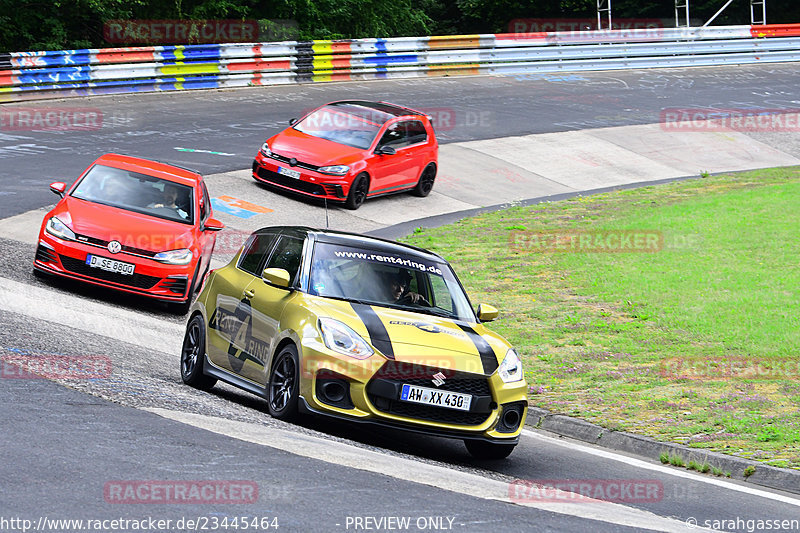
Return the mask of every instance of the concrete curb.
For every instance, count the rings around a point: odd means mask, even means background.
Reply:
[[[517,206],[528,206],[546,202],[552,202],[584,196],[599,194],[621,190],[625,190],[694,179],[702,179],[697,175],[687,175],[687,176],[668,178],[656,180],[623,184],[588,190],[574,191],[525,199],[469,209],[420,218],[369,231],[364,234],[387,239],[399,239],[414,233],[416,228],[434,228],[455,222],[465,218]],[[721,172],[708,175],[710,176],[733,173],[734,172]]]
[[[620,431],[610,430],[586,421],[563,415],[553,413],[537,407],[530,407],[526,423],[529,426],[613,450],[625,452],[647,459],[658,461],[663,452],[682,457],[685,463],[693,460],[701,464],[706,463],[731,473],[731,478],[744,481],[751,484],[800,494],[800,470],[782,469],[751,460],[702,449],[691,448],[678,444],[661,442],[648,437]],[[744,469],[752,466],[755,470],[750,476],[744,477]]]

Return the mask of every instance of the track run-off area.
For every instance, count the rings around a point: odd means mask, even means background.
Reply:
[[[77,526],[48,527],[39,519],[171,519],[163,531],[189,530],[180,519],[275,518],[283,531],[447,530],[458,531],[625,531],[754,530],[759,519],[777,532],[800,516],[800,500],[795,495],[670,467],[527,428],[516,451],[506,461],[482,462],[471,459],[462,443],[395,431],[375,431],[321,419],[305,419],[297,426],[271,419],[262,400],[221,384],[208,394],[182,385],[178,363],[185,320],[156,303],[32,275],[33,252],[42,217],[56,198],[47,188],[51,181],[72,181],[99,154],[114,152],[185,165],[205,174],[217,217],[225,223],[212,266],[225,265],[251,230],[270,225],[305,225],[397,237],[480,208],[711,173],[800,164],[799,124],[776,131],[724,131],[673,125],[669,113],[692,108],[700,113],[758,109],[796,112],[800,107],[800,74],[793,65],[656,70],[505,77],[474,77],[341,83],[84,98],[0,105],[0,113],[84,110],[100,118],[92,128],[43,131],[2,122],[0,140],[0,354],[102,355],[112,359],[110,378],[57,383],[45,380],[0,379],[2,502],[0,506],[0,530],[18,530],[2,519],[21,518],[46,531],[77,530]],[[344,99],[387,100],[432,114],[440,143],[440,168],[433,194],[422,199],[403,194],[367,201],[357,212],[321,205],[265,189],[252,180],[249,169],[259,145],[293,118],[325,102]],[[247,503],[205,502],[121,504],[108,494],[108,487],[125,480],[237,480],[257,486],[257,496]],[[631,497],[575,498],[563,482],[579,480],[612,490],[623,485]],[[542,495],[517,490],[523,479],[561,487]]]

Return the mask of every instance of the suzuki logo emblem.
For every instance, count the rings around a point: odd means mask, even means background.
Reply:
[[[432,382],[436,387],[439,387],[445,383],[446,376],[443,373],[439,372],[431,376],[433,377]]]
[[[110,253],[115,254],[119,253],[122,249],[122,245],[117,241],[113,240],[108,243],[107,248]]]

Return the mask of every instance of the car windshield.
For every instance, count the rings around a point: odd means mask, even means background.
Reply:
[[[309,283],[309,292],[316,295],[394,308],[471,322],[475,321],[475,316],[462,289],[449,265],[443,262],[432,262],[426,258],[410,253],[381,252],[369,249],[319,242],[315,245]]]
[[[356,104],[338,104],[325,106],[313,112],[294,125],[294,129],[309,135],[360,149],[366,149],[370,147],[383,124],[392,117],[388,113]]]
[[[160,218],[189,224],[193,223],[193,200],[192,187],[155,177],[104,165],[94,165],[82,179],[71,195],[76,198],[153,216]]]

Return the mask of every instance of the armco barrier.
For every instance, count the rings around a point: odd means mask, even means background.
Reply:
[[[659,28],[516,34],[497,34],[381,39],[141,47],[10,53],[0,54],[0,102],[89,95],[334,81],[487,74],[516,74],[659,67],[675,67],[800,61],[800,24],[758,26],[730,26],[695,28]]]

